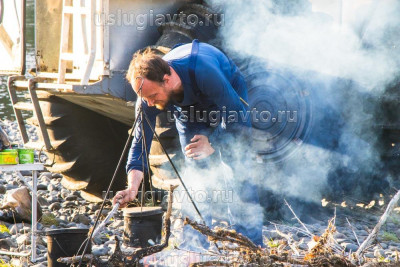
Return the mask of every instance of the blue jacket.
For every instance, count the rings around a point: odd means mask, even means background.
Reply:
[[[184,44],[172,50],[163,57],[179,76],[183,84],[184,96],[182,102],[171,102],[167,109],[169,117],[175,119],[182,149],[188,144],[195,134],[205,134],[215,149],[223,139],[226,133],[232,133],[242,126],[251,127],[246,84],[242,75],[235,64],[223,53],[215,47],[205,43],[200,43],[194,70],[197,86],[193,86],[189,72],[189,64],[191,55],[192,44]],[[127,173],[133,169],[142,170],[142,131],[139,117],[140,127],[136,127],[126,166]],[[153,107],[149,107],[146,102],[142,100],[143,109],[154,129],[156,117],[161,111]],[[144,125],[147,150],[149,153],[153,134],[145,119]],[[239,117],[229,117],[230,112],[235,112]],[[145,160],[144,164],[146,172],[147,168]]]

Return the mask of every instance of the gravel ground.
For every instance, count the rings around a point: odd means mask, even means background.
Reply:
[[[79,191],[71,191],[62,187],[60,183],[63,175],[47,172],[41,172],[38,182],[38,194],[39,202],[42,208],[45,220],[38,224],[39,235],[37,250],[39,260],[35,263],[30,263],[28,258],[20,258],[12,256],[0,255],[0,259],[6,264],[17,266],[47,266],[47,237],[42,233],[50,229],[77,228],[88,228],[94,224],[100,205],[88,202],[81,197]],[[376,214],[358,211],[358,215],[351,219],[353,230],[344,218],[337,218],[336,223],[337,232],[334,234],[338,247],[343,249],[344,253],[357,250],[359,244],[367,237],[379,218]],[[389,219],[382,229],[377,242],[369,248],[365,255],[367,259],[377,261],[395,261],[399,258],[400,242],[400,217],[396,212]],[[296,245],[300,251],[307,251],[310,238],[304,231],[304,227],[294,220],[289,223],[265,225],[263,232],[266,246],[272,247],[279,246],[284,238],[279,233],[290,234]],[[1,222],[8,229],[0,228],[0,249],[13,252],[25,252],[30,251],[30,225],[21,223],[12,224]],[[95,238],[92,253],[98,256],[111,255],[115,245],[114,236],[122,237],[123,229],[123,221],[122,212],[119,210],[112,222]],[[7,191],[22,186],[24,182],[15,173],[0,173],[0,202],[3,202]],[[313,218],[313,222],[305,225],[313,235],[321,235],[327,227],[328,220],[321,218]],[[21,143],[16,123],[5,119],[2,125],[13,143]],[[37,140],[38,136],[34,127],[27,125],[29,135],[31,139]],[[24,177],[27,182],[31,184],[32,178],[28,173]],[[170,251],[163,256],[174,256]],[[112,208],[107,205],[104,214]],[[123,246],[123,249],[130,249]]]

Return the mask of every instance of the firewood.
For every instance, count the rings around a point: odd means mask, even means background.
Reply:
[[[210,241],[218,241],[234,243],[247,248],[257,251],[261,250],[260,249],[246,237],[245,237],[239,233],[233,232],[234,231],[224,230],[220,229],[216,231],[211,230],[210,228],[203,224],[198,223],[186,217],[184,221],[184,225],[188,224],[193,228],[208,237]]]
[[[108,265],[108,262],[101,259],[91,254],[85,254],[83,257],[83,258],[82,262],[86,262],[90,263],[90,266],[101,267],[111,267],[111,265]],[[69,257],[59,258],[57,261],[64,264],[71,265],[78,264],[80,261],[82,257],[83,256],[77,256],[73,257]]]

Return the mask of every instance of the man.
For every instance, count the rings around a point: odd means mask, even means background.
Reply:
[[[247,90],[245,82],[240,72],[233,62],[218,49],[206,43],[200,43],[196,40],[191,44],[185,44],[173,49],[162,58],[156,55],[149,50],[143,53],[136,53],[131,61],[127,75],[128,80],[140,98],[142,107],[154,129],[157,114],[162,110],[168,110],[173,112],[187,166],[191,166],[192,174],[208,172],[218,168],[218,163],[221,157],[223,161],[232,167],[234,176],[241,177],[224,183],[232,185],[238,200],[234,203],[230,203],[230,210],[238,223],[234,227],[238,231],[246,235],[261,246],[262,211],[260,214],[257,191],[252,177],[248,178],[250,169],[249,162],[251,161],[250,144],[244,142],[249,139],[248,132],[251,125],[247,100]],[[143,177],[143,167],[147,162],[142,162],[145,151],[142,147],[142,127],[136,127],[127,165],[128,181],[128,189],[117,192],[112,203],[120,202],[122,208],[130,201],[135,199]],[[216,179],[225,173],[221,173],[214,177],[205,176],[196,178],[197,186],[208,182],[211,186],[217,183]],[[147,151],[150,151],[151,142],[153,134],[146,120],[144,120],[144,129]],[[233,114],[238,115],[228,118],[220,114]],[[224,210],[222,217],[228,218],[228,211]],[[190,182],[188,177],[184,176],[184,182]],[[248,214],[249,210],[256,211],[252,214]],[[256,216],[250,220],[248,216]],[[248,209],[251,204],[254,209]],[[207,208],[202,210],[206,212]]]

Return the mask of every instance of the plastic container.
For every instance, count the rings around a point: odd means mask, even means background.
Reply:
[[[85,244],[83,244],[87,238],[88,233],[89,229],[70,228],[66,229],[62,229],[50,230],[46,231],[47,241],[47,249],[48,257],[47,255],[48,263],[48,267],[63,267],[68,265],[57,262],[57,259],[63,257],[71,257],[75,255],[79,255],[83,252]],[[89,242],[88,248],[86,254],[91,254],[91,243]]]
[[[9,165],[18,164],[19,162],[18,154],[18,150],[14,149],[7,149],[0,151],[0,164],[5,164]]]
[[[23,149],[19,148],[18,151],[19,163],[22,164],[30,164],[34,163],[34,150],[32,149]]]

